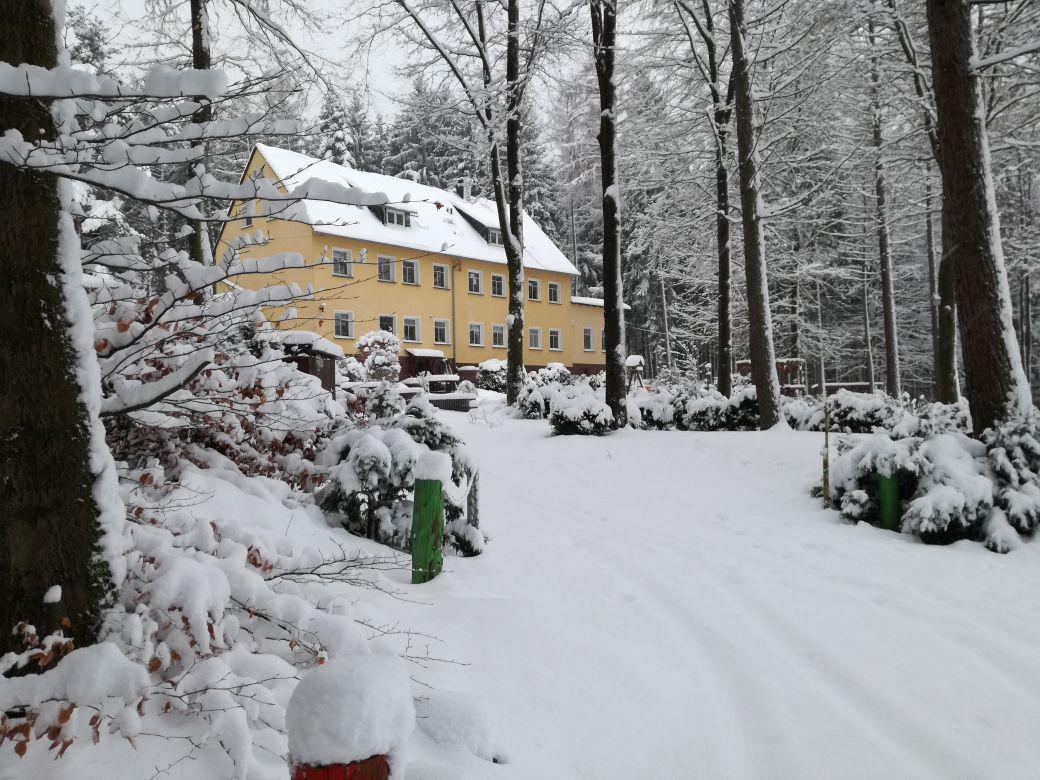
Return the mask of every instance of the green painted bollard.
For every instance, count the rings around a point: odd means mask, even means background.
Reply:
[[[412,559],[412,584],[421,584],[433,579],[442,569],[442,550],[444,526],[444,513],[441,481],[430,479],[416,479],[414,489],[411,551]]]
[[[887,476],[877,473],[875,476],[880,515],[880,528],[896,531],[900,530],[901,512],[897,478],[893,476]]]

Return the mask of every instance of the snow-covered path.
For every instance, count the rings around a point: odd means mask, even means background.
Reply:
[[[703,434],[625,431],[606,439],[548,436],[545,423],[509,420],[494,428],[449,415],[481,466],[482,524],[493,538],[487,554],[473,560],[447,559],[447,574],[408,593],[426,604],[393,605],[403,624],[444,640],[432,649],[470,665],[436,667],[418,676],[442,688],[467,691],[498,724],[496,744],[506,763],[496,767],[465,752],[426,745],[409,765],[408,777],[638,778],[1040,777],[1040,548],[1033,543],[1006,557],[970,543],[935,549],[867,526],[846,526],[807,495],[818,475],[820,435],[788,432]]]

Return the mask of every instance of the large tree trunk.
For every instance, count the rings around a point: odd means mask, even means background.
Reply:
[[[1032,406],[1031,393],[1023,369],[1012,324],[1011,300],[1001,243],[999,221],[990,168],[989,148],[977,74],[970,64],[975,54],[969,0],[926,0],[932,62],[944,204],[949,211],[948,219],[944,213],[944,243],[949,249],[952,262],[965,375],[967,397],[976,434],[1011,416],[1028,414]]]
[[[939,323],[938,262],[935,243],[934,223],[932,214],[933,200],[931,183],[926,185],[925,207],[926,233],[926,254],[929,290],[928,299],[929,305],[933,360],[933,386],[937,384],[937,373],[934,369],[936,357],[938,353]]]
[[[0,651],[25,649],[11,630],[21,621],[34,625],[40,637],[59,628],[62,616],[72,623],[64,631],[79,647],[95,642],[103,607],[110,593],[110,574],[100,554],[101,525],[94,495],[95,473],[106,466],[97,454],[91,463],[91,438],[103,446],[96,416],[99,391],[91,344],[89,312],[79,274],[78,244],[70,218],[63,209],[61,180],[47,173],[23,172],[0,162],[0,343],[0,578],[5,592],[0,600]],[[52,68],[57,64],[57,29],[50,0],[23,0],[6,8],[5,34],[0,37],[0,61]],[[28,140],[53,139],[55,129],[48,101],[0,96],[0,133],[15,128]],[[59,605],[44,605],[44,593],[55,584],[62,587]],[[115,484],[108,459],[108,478]]]
[[[191,0],[190,4],[193,68],[197,70],[207,70],[211,68],[210,35],[208,12],[206,6],[207,0]],[[193,260],[205,265],[213,265],[213,256],[207,224],[205,220],[195,220],[192,225],[194,231],[189,238],[189,253]],[[193,123],[206,124],[212,119],[212,106],[208,98],[202,96],[195,98],[201,103],[201,107],[192,117]],[[193,175],[189,167],[188,177]],[[201,202],[199,208],[205,208]]]
[[[867,17],[868,40],[871,50],[870,62],[872,131],[874,151],[874,170],[876,214],[876,223],[881,281],[886,377],[886,392],[897,399],[901,396],[900,373],[893,273],[887,217],[887,196],[884,167],[882,158],[883,140],[882,109],[880,95],[880,73],[877,55],[873,17]]]
[[[956,362],[957,320],[956,290],[953,253],[948,248],[951,232],[947,224],[952,215],[944,200],[941,216],[943,254],[938,263],[938,334],[936,350],[934,357],[935,370],[935,396],[937,401],[948,404],[956,403],[960,399],[959,382]]]
[[[591,11],[594,53],[600,98],[600,126],[598,136],[601,161],[603,227],[603,257],[604,315],[606,358],[606,401],[613,413],[616,427],[623,427],[627,422],[625,367],[625,328],[622,292],[619,227],[620,197],[617,177],[615,60],[617,0],[593,0],[590,6]]]
[[[716,217],[718,268],[718,360],[719,366],[717,383],[719,392],[728,397],[732,391],[732,364],[731,293],[731,266],[728,171],[726,161],[727,126],[730,112],[728,106],[724,112],[716,108],[714,119],[716,131]]]
[[[729,8],[738,148],[738,160],[749,320],[749,352],[752,380],[756,388],[762,429],[770,428],[779,421],[779,385],[774,351],[763,233],[759,211],[760,199],[753,121],[753,107],[750,65],[744,46],[746,32],[743,0],[730,0]]]
[[[506,69],[507,86],[506,105],[507,109],[506,142],[509,233],[506,249],[509,292],[507,326],[507,401],[515,404],[524,378],[523,351],[524,325],[524,284],[522,218],[523,214],[523,186],[521,164],[521,146],[519,0],[508,0],[507,56]]]
[[[872,335],[869,307],[869,289],[867,264],[864,260],[862,264],[862,312],[865,353],[865,380],[868,386],[868,392],[873,392],[875,388],[874,358],[873,354]]]

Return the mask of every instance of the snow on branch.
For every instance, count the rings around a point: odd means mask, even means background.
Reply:
[[[91,74],[71,67],[59,67],[50,69],[28,64],[13,65],[0,61],[0,94],[28,97],[70,98],[83,97],[122,98],[168,98],[193,96],[220,97],[227,89],[227,77],[222,70],[176,70],[163,66],[151,69],[146,75],[143,85],[137,88],[129,87],[110,77]]]

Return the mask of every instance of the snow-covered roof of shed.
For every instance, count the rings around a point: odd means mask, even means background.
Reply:
[[[304,199],[295,208],[294,218],[309,223],[319,233],[376,242],[427,252],[434,252],[503,264],[506,260],[504,248],[487,242],[459,211],[486,227],[498,228],[497,213],[493,202],[486,199],[465,199],[452,192],[420,184],[407,179],[360,171],[291,151],[258,143],[255,148],[264,158],[273,172],[289,191],[310,179],[314,179],[386,195],[390,208],[398,208],[411,214],[409,227],[385,224],[367,207]],[[578,271],[562,252],[531,218],[524,213],[524,264],[526,268],[577,275]]]
[[[571,296],[570,301],[575,304],[602,307],[604,306],[604,299],[584,296]],[[627,304],[623,304],[624,310],[630,310],[631,306]]]

